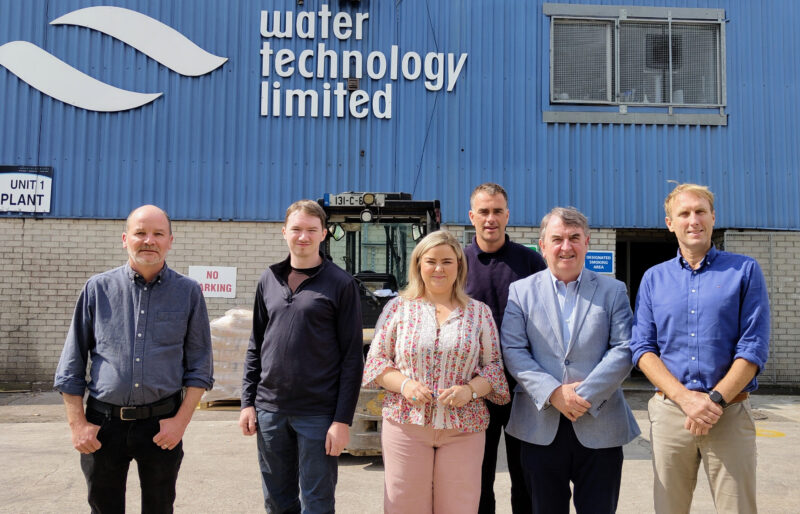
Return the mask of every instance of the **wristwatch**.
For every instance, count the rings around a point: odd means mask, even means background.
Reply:
[[[721,393],[715,390],[712,390],[709,394],[710,400],[724,408],[728,405],[721,394]]]
[[[478,394],[477,393],[471,385],[470,383],[465,384],[468,386],[472,393],[472,400],[476,400],[478,398]]]

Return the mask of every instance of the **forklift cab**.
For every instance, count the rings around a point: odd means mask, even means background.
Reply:
[[[440,216],[438,201],[414,201],[409,193],[375,193],[349,192],[338,194],[327,194],[319,202],[328,216],[328,236],[323,245],[323,250],[332,261],[352,274],[360,285],[363,316],[363,328],[374,328],[382,309],[408,282],[407,272],[411,253],[417,242],[428,233],[439,228]]]

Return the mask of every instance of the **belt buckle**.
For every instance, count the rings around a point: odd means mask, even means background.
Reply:
[[[135,417],[130,417],[126,417],[126,411],[128,411],[132,412],[134,416],[136,411],[136,407],[121,407],[120,410],[120,419],[124,421],[132,421],[138,419]]]

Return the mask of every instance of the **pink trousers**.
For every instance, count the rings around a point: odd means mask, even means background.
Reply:
[[[440,514],[455,513],[462,514],[477,513],[481,489],[481,467],[484,451],[485,433],[462,432],[452,429],[435,429],[418,425],[402,424],[384,419],[382,426],[382,444],[385,475],[384,512],[388,514],[422,514],[431,513]]]

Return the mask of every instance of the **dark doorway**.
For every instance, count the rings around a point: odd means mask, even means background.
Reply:
[[[626,284],[629,294],[631,309],[635,308],[635,301],[642,278],[646,270],[655,265],[675,257],[677,253],[678,246],[674,235],[667,230],[621,230],[617,229],[616,256],[616,278]],[[634,380],[644,379],[644,375],[635,367],[630,374]]]
[[[678,247],[675,236],[667,230],[641,230],[629,231],[624,230],[617,230],[616,255],[616,278],[627,285],[632,309],[635,305],[635,300],[641,280],[645,271],[655,265],[670,259],[676,256]]]

